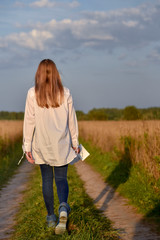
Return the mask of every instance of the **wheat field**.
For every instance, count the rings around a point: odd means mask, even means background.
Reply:
[[[124,152],[125,148],[125,140],[128,139],[130,140],[129,149],[131,159],[133,163],[139,163],[143,165],[149,172],[151,174],[158,179],[160,176],[160,120],[152,120],[150,121],[79,121],[79,131],[80,135],[83,139],[91,141],[94,145],[101,148],[101,150],[105,152],[110,151],[114,151],[115,147],[119,152]]]
[[[107,152],[114,152],[115,148],[119,151],[123,153],[125,149],[125,141],[126,137],[131,139],[129,148],[131,159],[133,163],[139,163],[143,165],[152,175],[158,179],[160,176],[160,120],[141,121],[143,120],[139,121],[78,121],[79,130],[79,134],[83,139],[87,141],[91,141],[95,146],[100,147],[102,151]],[[0,136],[5,142],[7,145],[7,142],[14,142],[18,137],[22,136],[23,125],[23,121],[0,120]]]
[[[1,120],[0,123],[0,137],[7,142],[9,141],[13,141],[19,137],[22,136],[23,125],[23,121],[21,120]]]

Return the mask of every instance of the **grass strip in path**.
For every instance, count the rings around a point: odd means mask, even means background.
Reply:
[[[95,207],[92,201],[85,192],[83,186],[82,182],[79,178],[75,170],[75,166],[69,166],[68,172],[69,190],[69,199],[68,201],[71,207],[71,212],[69,216],[68,232],[61,236],[55,235],[53,229],[47,228],[46,223],[46,211],[42,195],[42,187],[39,166],[35,166],[35,173],[32,177],[24,194],[25,199],[18,214],[16,218],[17,224],[15,228],[15,231],[12,237],[12,240],[39,240],[43,239],[47,240],[58,239],[63,239],[88,240],[92,239],[96,240],[103,239],[114,240],[119,239],[116,231],[112,228],[109,220],[105,217],[101,216],[99,211]],[[58,214],[58,205],[59,207],[58,198],[56,192],[56,188],[54,183],[55,214]]]
[[[86,163],[90,164],[96,171],[100,173],[106,183],[107,182],[109,184],[118,192],[123,196],[129,199],[129,203],[135,206],[138,212],[142,213],[149,220],[153,220],[160,223],[160,180],[156,180],[147,173],[143,167],[137,164],[132,165],[131,160],[126,156],[119,155],[119,159],[115,160],[112,153],[108,152],[104,153],[98,148],[94,146],[91,142],[86,142],[81,139],[81,142],[86,148],[90,153],[90,156],[86,159]]]

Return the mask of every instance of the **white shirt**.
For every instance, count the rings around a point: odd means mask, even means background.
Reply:
[[[73,160],[77,156],[72,146],[77,148],[79,144],[78,141],[78,127],[77,120],[72,97],[68,88],[64,87],[64,103],[57,108],[43,108],[38,106],[35,96],[35,88],[33,87],[29,89],[27,96],[25,110],[23,130],[23,151],[28,152],[32,151],[32,154],[36,164],[48,164],[52,166],[61,166],[67,164]]]

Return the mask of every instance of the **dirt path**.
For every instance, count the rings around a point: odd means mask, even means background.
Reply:
[[[120,235],[123,240],[160,240],[160,235],[157,235],[153,230],[154,227],[152,225],[145,222],[142,215],[136,213],[135,208],[127,204],[127,200],[122,197],[117,193],[108,185],[103,181],[101,175],[93,170],[89,165],[84,162],[80,161],[75,164],[78,173],[81,178],[84,182],[85,189],[88,194],[93,200],[98,209],[102,210],[104,215],[108,217],[112,221],[115,228],[120,230]]]
[[[9,182],[6,187],[2,188],[0,192],[0,239],[9,239],[10,236],[13,231],[13,227],[15,223],[14,217],[18,210],[19,210],[20,202],[22,202],[23,196],[22,191],[26,189],[26,186],[28,178],[29,177],[31,172],[32,172],[33,166],[25,160],[25,162],[23,159],[23,162]]]

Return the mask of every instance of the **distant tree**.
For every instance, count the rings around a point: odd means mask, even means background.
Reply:
[[[83,120],[87,120],[87,118],[86,114],[82,111],[76,111],[77,119],[78,121]]]
[[[106,108],[105,110],[108,117],[108,120],[119,120],[123,118],[123,110],[122,109],[112,108]]]
[[[3,120],[23,120],[24,117],[24,113],[22,112],[12,112],[4,111],[0,111],[0,119]]]
[[[150,119],[160,119],[160,108],[156,107],[152,107],[147,109],[150,114],[151,116],[152,114],[152,118]]]
[[[93,109],[89,111],[87,115],[89,120],[108,120],[108,116],[105,109]]]
[[[141,118],[141,115],[139,110],[134,106],[127,106],[123,111],[123,118],[126,120],[137,120]]]

